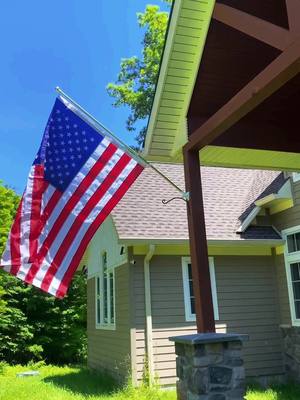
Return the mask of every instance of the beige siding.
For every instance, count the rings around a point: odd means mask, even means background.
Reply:
[[[275,213],[272,217],[272,222],[276,228],[280,231],[284,229],[299,225],[300,225],[300,182],[297,182],[292,185],[293,196],[294,200],[294,205],[293,207],[276,214]]]
[[[130,368],[130,306],[130,270],[127,263],[115,270],[116,306],[116,330],[111,330],[95,329],[95,277],[88,280],[88,319],[87,323],[88,341],[88,364],[90,368],[99,369],[104,369],[123,380],[127,375]]]
[[[272,215],[272,223],[279,231],[296,226],[300,225],[300,181],[292,184],[293,197],[294,201],[294,205],[292,208],[288,209],[276,214]],[[284,257],[285,256],[281,255],[276,257],[276,262],[278,282],[279,299],[280,307],[281,324],[291,324],[291,318],[289,302],[288,293],[286,273],[285,268]]]
[[[285,266],[284,255],[280,255],[275,257],[277,273],[278,292],[280,311],[280,323],[285,325],[287,324],[291,324],[291,315],[290,310],[288,290],[286,273]]]
[[[215,258],[215,263],[220,319],[216,324],[219,331],[246,333],[250,335],[250,341],[245,344],[245,365],[248,376],[279,374],[283,372],[282,365],[281,345],[279,331],[279,320],[276,272],[272,257],[232,257],[220,256]],[[196,324],[185,321],[181,263],[181,257],[175,256],[157,256],[152,259],[150,264],[153,328],[153,346],[155,371],[162,385],[174,384],[176,379],[174,345],[167,339],[171,336],[194,333]],[[142,376],[145,352],[144,321],[144,298],[142,258],[138,258],[134,270],[134,290],[136,303],[135,312],[135,318],[137,330],[137,365],[138,379]]]
[[[279,328],[280,322],[276,270],[273,257],[215,257],[216,277],[220,316],[220,322],[226,325],[227,332],[247,333],[250,337],[249,343],[245,343],[244,351],[246,372],[248,376],[280,374],[283,370],[280,333]]]
[[[123,255],[121,252],[121,246],[118,242],[118,237],[113,220],[110,215],[103,223],[97,231],[92,240],[89,244],[86,257],[86,265],[88,265],[88,278],[94,277],[100,271],[100,267],[101,253],[102,255],[105,251],[107,255],[107,262],[108,268],[113,268],[117,266],[121,265],[127,262],[127,253],[124,247]]]

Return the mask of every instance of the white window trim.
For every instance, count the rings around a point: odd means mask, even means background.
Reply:
[[[293,172],[292,176],[293,178],[293,182],[297,182],[300,181],[300,173],[296,172]]]
[[[109,267],[107,267],[107,272],[109,273],[113,273],[113,279],[114,301],[114,323],[103,323],[105,322],[98,323],[97,318],[97,306],[98,308],[97,299],[97,279],[99,276],[100,280],[100,318],[104,315],[103,300],[103,270],[102,259],[103,253],[101,253],[100,269],[99,273],[95,274],[95,325],[96,329],[109,330],[115,330],[116,328],[116,309],[115,305],[116,303],[115,299],[116,295],[115,286],[115,268]],[[107,296],[108,306],[108,315],[110,318],[110,285],[108,285],[108,292]]]
[[[300,225],[283,230],[282,232],[282,236],[285,241],[284,250],[284,256],[286,273],[288,290],[290,310],[292,323],[293,326],[300,326],[300,319],[297,319],[295,310],[294,297],[290,265],[297,262],[300,262],[300,251],[291,253],[288,253],[287,236],[293,234],[300,232]]]
[[[188,266],[191,262],[191,257],[182,257],[182,268],[183,286],[184,296],[185,314],[185,318],[187,322],[191,322],[196,321],[196,315],[191,312],[190,294],[188,274]],[[214,317],[216,321],[219,320],[219,313],[217,293],[216,282],[215,272],[214,261],[213,257],[209,257],[209,266],[211,285],[212,296],[214,312]]]

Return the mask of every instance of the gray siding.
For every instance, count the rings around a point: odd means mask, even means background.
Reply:
[[[292,186],[294,203],[293,207],[271,216],[271,221],[274,226],[280,231],[295,226],[300,225],[300,182],[293,183],[292,181]],[[284,255],[276,256],[276,262],[278,282],[278,286],[280,309],[281,324],[291,324],[290,306],[289,305],[288,291],[286,273],[285,268],[284,257]]]
[[[275,227],[280,231],[284,229],[299,225],[300,225],[300,181],[293,184],[292,185],[294,204],[292,208],[285,210],[272,216],[272,222]]]
[[[238,256],[228,257],[215,257],[216,277],[220,316],[220,322],[225,324],[227,332],[248,333],[250,338],[244,349],[246,373],[250,378],[259,375],[270,375],[283,373],[283,366],[281,342],[279,327],[280,322],[276,270],[273,257]]]
[[[283,370],[279,324],[278,300],[276,272],[272,257],[219,256],[214,258],[215,265],[220,319],[217,323],[217,329],[221,331],[246,333],[250,335],[250,341],[246,343],[244,351],[247,376],[282,374]],[[196,329],[195,324],[185,321],[181,263],[181,256],[154,256],[150,263],[153,328],[153,346],[155,371],[162,385],[174,384],[176,380],[175,359],[174,346],[167,340],[171,336],[194,333]],[[137,330],[137,367],[138,379],[141,378],[144,364],[145,348],[145,339],[144,334],[145,320],[142,258],[136,257],[137,261],[134,270],[134,289],[136,305],[135,310],[135,318]]]
[[[289,301],[288,289],[286,273],[285,266],[284,255],[279,255],[275,257],[277,274],[278,294],[280,313],[280,325],[287,325],[291,324],[291,317]]]
[[[88,367],[96,369],[102,369],[106,370],[123,381],[126,378],[130,369],[130,315],[129,311],[130,299],[130,270],[127,264],[118,268],[115,271],[116,305],[116,330],[95,329],[95,278],[89,279],[87,287],[88,293],[88,308],[87,322],[88,344]]]

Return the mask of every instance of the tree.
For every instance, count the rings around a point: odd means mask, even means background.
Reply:
[[[37,360],[42,358],[49,362],[57,363],[76,362],[84,360],[86,347],[86,279],[81,273],[77,274],[74,278],[67,296],[62,300],[57,299],[41,291],[33,286],[29,286],[4,271],[0,271],[0,361],[5,361],[11,363],[25,363],[33,359]],[[0,254],[2,254],[8,235],[20,198],[13,190],[0,184]]]
[[[155,87],[160,65],[160,61],[164,45],[166,28],[168,21],[168,12],[160,11],[160,7],[153,5],[148,5],[143,13],[138,13],[137,16],[139,27],[145,31],[142,43],[143,48],[141,57],[135,56],[121,60],[120,69],[116,83],[108,83],[107,90],[109,95],[115,99],[113,106],[117,107],[128,106],[130,111],[126,124],[128,131],[136,131],[138,121],[147,119],[150,114],[154,95]],[[146,131],[146,125],[139,130],[135,139],[140,149],[143,145]],[[169,4],[172,0],[164,0]]]
[[[0,311],[1,315],[0,322],[0,359],[11,362],[15,360],[18,353],[25,355],[29,351],[28,347],[33,336],[33,329],[28,325],[26,316],[20,306],[24,296],[23,291],[27,289],[12,276],[0,270]],[[0,182],[0,255],[3,252],[7,238],[20,198],[13,190],[4,186]]]
[[[5,246],[7,237],[10,229],[11,223],[15,214],[19,201],[19,197],[13,190],[6,187],[2,185],[0,180],[0,254],[2,254]],[[0,275],[0,314],[4,315],[3,314],[6,310],[7,302],[4,300],[5,290],[3,286],[3,282]]]

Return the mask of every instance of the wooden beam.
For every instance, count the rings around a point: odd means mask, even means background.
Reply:
[[[295,36],[288,30],[264,20],[224,4],[216,3],[214,9],[213,18],[231,27],[273,47],[278,49],[283,50],[291,44],[295,40]],[[298,2],[300,0],[294,0]]]
[[[190,134],[189,141],[184,147],[185,151],[194,150],[198,150],[211,143],[225,131],[232,126],[253,109],[276,91],[300,72],[300,38],[290,46],[261,72],[222,107],[201,126]]]
[[[239,121],[223,133],[212,142],[211,141],[211,146],[218,146],[234,148],[258,150],[266,150],[293,153],[300,152],[300,136],[298,133],[298,118],[289,116],[285,120],[285,125],[277,125],[276,122],[271,123],[267,121],[267,116],[264,121],[259,118],[243,119]],[[203,122],[196,126],[198,119],[196,118],[190,117],[189,122],[189,127],[194,127],[196,129],[201,126]],[[256,109],[252,111],[255,113]]]
[[[300,4],[299,0],[286,0],[286,4],[288,16],[289,26],[290,32],[294,35],[299,36],[300,34]]]
[[[195,299],[196,319],[198,332],[215,332],[215,325],[210,276],[208,254],[206,234],[204,214],[204,207],[201,181],[199,155],[198,151],[184,152],[184,165],[186,189],[190,194],[190,199],[187,205],[187,210],[189,230],[191,262],[192,266],[193,287]]]

